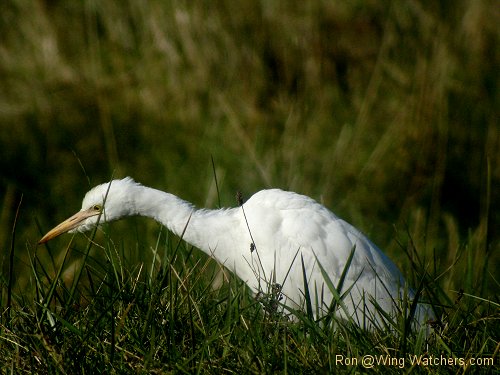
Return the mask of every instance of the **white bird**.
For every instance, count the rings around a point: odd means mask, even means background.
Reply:
[[[403,300],[412,301],[414,295],[395,264],[361,232],[309,197],[277,189],[263,190],[255,194],[240,207],[225,209],[199,209],[172,194],[144,186],[129,177],[96,186],[84,196],[81,210],[48,232],[38,243],[44,243],[63,233],[88,231],[100,223],[113,221],[128,216],[138,215],[152,218],[165,226],[171,231],[218,261],[244,281],[256,294],[267,295],[284,306],[305,311],[310,307],[315,317],[319,318],[327,314],[332,305],[335,309],[335,314],[342,319],[350,319],[363,328],[370,329],[384,326],[387,316],[394,317],[403,309]],[[431,307],[418,302],[412,326],[423,327],[427,321],[434,318]]]

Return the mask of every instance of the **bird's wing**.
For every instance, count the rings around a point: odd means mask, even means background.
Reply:
[[[248,201],[247,217],[262,263],[273,266],[276,271],[277,281],[290,285],[291,292],[304,285],[303,278],[302,260],[308,277],[308,283],[313,288],[321,288],[325,281],[319,267],[318,262],[328,274],[332,282],[336,286],[345,267],[352,249],[355,247],[355,252],[344,283],[346,289],[356,284],[361,293],[365,291],[373,295],[388,294],[383,290],[389,288],[389,294],[397,293],[396,284],[404,282],[395,264],[358,230],[309,197],[289,192],[274,189],[260,192]]]

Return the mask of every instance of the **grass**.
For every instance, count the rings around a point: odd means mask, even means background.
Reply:
[[[424,280],[424,288],[432,288],[434,296],[432,302],[443,315],[428,338],[420,332],[406,331],[404,316],[393,322],[393,329],[367,332],[348,322],[335,319],[325,325],[314,321],[312,314],[293,312],[299,319],[291,322],[284,314],[272,314],[251,296],[243,283],[232,277],[219,288],[213,288],[219,266],[176,238],[160,231],[156,244],[149,249],[150,255],[138,264],[127,257],[132,252],[123,244],[117,245],[110,236],[97,242],[70,240],[62,257],[49,268],[41,262],[38,253],[54,251],[50,248],[30,248],[31,269],[29,290],[14,292],[11,306],[2,317],[0,354],[5,373],[87,373],[95,371],[110,373],[146,372],[151,373],[348,373],[365,370],[360,359],[369,354],[381,363],[374,365],[373,373],[400,373],[401,369],[407,372],[439,374],[453,372],[482,373],[498,369],[499,303],[462,291],[453,301],[447,300],[445,291],[437,290],[432,278]],[[426,358],[441,358],[467,361],[472,358],[494,360],[494,364],[470,365],[410,364],[418,360],[425,362]],[[74,252],[81,248],[82,259],[74,269],[64,264],[69,252]]]
[[[95,365],[107,372],[363,372],[363,368],[336,364],[336,354],[346,359],[369,354],[389,354],[396,359],[422,353],[469,358],[491,356],[498,362],[499,264],[500,162],[498,130],[498,8],[494,0],[425,2],[419,1],[287,2],[221,1],[206,3],[147,1],[55,3],[39,1],[15,0],[0,4],[0,282],[0,360],[3,372],[89,373]],[[217,264],[140,218],[114,224],[92,244],[78,236],[68,245],[68,236],[40,249],[34,245],[44,231],[76,210],[89,186],[108,180],[129,175],[141,182],[177,194],[201,207],[234,206],[236,190],[246,196],[265,187],[282,187],[312,196],[368,234],[395,261],[416,289],[420,287],[440,310],[442,324],[428,342],[412,334],[365,333],[340,321],[320,328],[306,316],[296,322],[269,316],[237,280],[222,283],[222,289],[212,290],[212,278],[221,283]],[[409,366],[407,361],[404,371],[440,373],[497,371],[498,366]],[[396,366],[374,366],[374,372],[401,372]]]

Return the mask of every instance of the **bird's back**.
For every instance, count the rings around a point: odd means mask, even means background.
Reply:
[[[309,292],[313,301],[318,300],[318,311],[327,311],[334,296],[325,282],[321,266],[327,274],[334,286],[338,286],[342,272],[348,267],[340,295],[349,290],[343,301],[351,316],[364,326],[371,326],[371,320],[379,322],[379,316],[374,306],[373,299],[386,313],[395,314],[397,307],[395,301],[399,300],[405,292],[405,281],[395,264],[361,232],[345,221],[339,218],[326,208],[312,199],[302,195],[277,189],[259,191],[244,204],[245,220],[256,250],[248,257],[248,263],[258,268],[260,277],[282,286],[282,291],[289,305],[304,305],[305,285],[302,269],[306,270]],[[355,251],[351,263],[347,267],[350,251]],[[346,311],[340,310],[339,315],[346,317]],[[368,310],[369,314],[361,313]]]

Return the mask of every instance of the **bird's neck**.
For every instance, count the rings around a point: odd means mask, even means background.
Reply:
[[[132,195],[134,198],[135,214],[152,218],[165,226],[176,235],[181,237],[187,242],[199,248],[208,254],[213,256],[218,243],[227,230],[227,227],[231,225],[230,221],[232,216],[229,213],[233,210],[214,210],[198,209],[193,205],[172,194],[147,187],[141,186],[137,186],[138,191]]]

